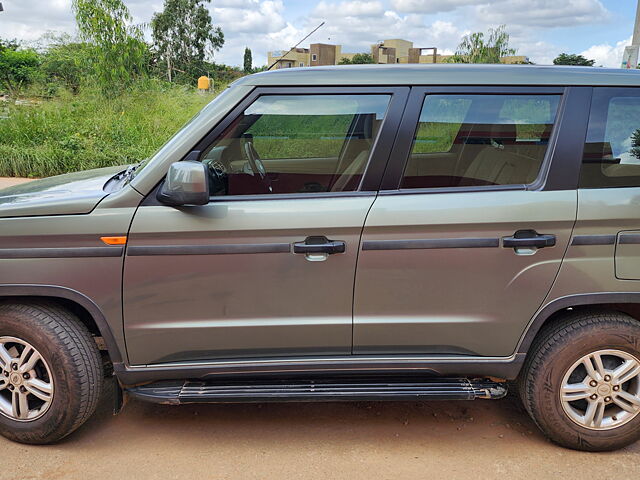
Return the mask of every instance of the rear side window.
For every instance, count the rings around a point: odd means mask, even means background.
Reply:
[[[559,95],[438,95],[425,96],[410,156],[401,183],[401,188],[425,188],[529,184],[537,178],[547,150],[560,99]]]
[[[640,186],[640,89],[626,88],[595,88],[594,91],[580,179],[580,188],[633,187]]]

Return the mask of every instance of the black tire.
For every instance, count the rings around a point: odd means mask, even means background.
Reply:
[[[608,451],[618,449],[629,445],[640,439],[640,413],[625,424],[606,430],[595,430],[584,427],[570,419],[563,409],[560,397],[560,389],[564,376],[574,364],[584,356],[599,350],[613,349],[625,352],[640,359],[640,322],[623,313],[599,310],[569,312],[539,333],[532,346],[518,381],[518,389],[525,408],[538,426],[549,439],[562,446],[573,449],[587,451]]]
[[[94,340],[88,330],[74,314],[52,303],[46,302],[35,302],[22,304],[0,304],[0,337],[16,337],[29,343],[38,351],[50,367],[55,388],[50,406],[44,415],[32,421],[23,422],[14,420],[7,416],[0,414],[0,434],[13,441],[29,444],[47,444],[59,441],[81,426],[95,412],[103,387],[103,373],[100,353]]]

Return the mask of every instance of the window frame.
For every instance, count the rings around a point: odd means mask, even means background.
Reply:
[[[412,87],[405,111],[393,149],[394,154],[386,170],[381,186],[381,194],[388,195],[426,193],[452,193],[486,191],[523,190],[557,190],[576,189],[577,186],[591,98],[592,87],[532,86],[464,86],[446,87],[436,86],[432,87]],[[529,184],[468,186],[454,187],[431,187],[404,189],[400,187],[410,156],[424,101],[427,95],[560,95],[560,100],[549,142],[541,168],[536,180]]]
[[[210,196],[210,202],[231,201],[264,200],[355,196],[375,194],[379,189],[383,174],[393,147],[393,144],[406,102],[411,88],[402,86],[394,87],[301,87],[258,87],[253,90],[235,107],[207,134],[202,138],[182,160],[199,160],[200,154],[208,148],[213,142],[217,141],[222,133],[254,102],[261,96],[274,95],[289,95],[293,96],[312,95],[390,95],[390,99],[387,111],[370,151],[368,161],[360,183],[357,189],[353,191],[337,192],[321,192]]]
[[[602,132],[603,139],[606,131],[609,114],[609,109],[611,105],[611,100],[618,97],[637,97],[640,101],[640,87],[601,86],[593,87],[593,92],[589,110],[587,127],[585,132],[584,143],[586,144],[588,139],[589,127],[592,123],[592,117],[596,119],[602,120]],[[640,185],[636,186],[610,185],[588,186],[582,186],[582,175],[583,157],[580,166],[578,188],[584,190],[607,189],[632,188],[640,188]],[[609,178],[604,175],[604,178]]]

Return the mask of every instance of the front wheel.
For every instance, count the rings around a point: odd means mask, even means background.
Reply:
[[[60,440],[82,425],[95,410],[102,390],[103,378],[100,353],[89,331],[74,315],[54,304],[44,302],[27,304],[0,304],[0,434],[14,441],[31,444],[45,444]]]
[[[629,445],[640,438],[640,323],[626,314],[601,311],[587,312],[571,312],[543,332],[533,345],[519,379],[522,401],[535,422],[552,441],[569,448],[590,451],[614,450]]]

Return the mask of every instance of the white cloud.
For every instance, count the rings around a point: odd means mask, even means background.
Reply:
[[[595,45],[579,53],[588,59],[592,59],[596,60],[595,66],[614,67],[620,67],[625,47],[631,45],[632,37],[619,41],[613,46],[609,44],[605,44]]]
[[[213,5],[217,8],[253,8],[260,3],[258,0],[214,0]]]
[[[556,46],[544,41],[537,41],[525,38],[521,40],[515,40],[511,43],[517,50],[516,55],[522,55],[528,57],[533,62],[540,65],[550,65],[553,63],[553,59],[560,53],[557,46]]]
[[[609,18],[610,14],[599,0],[498,0],[498,2],[483,2],[484,4],[476,7],[476,15],[478,19],[485,19],[493,24],[505,24],[511,26],[522,26],[544,28],[576,26],[574,25],[601,23]]]
[[[224,32],[249,32],[256,35],[278,31],[286,27],[286,23],[282,15],[284,7],[281,0],[273,1],[251,2],[251,8],[226,7],[222,8],[215,7],[212,9],[213,19],[215,23],[221,26]]]
[[[332,3],[324,1],[319,2],[314,9],[312,15],[319,17],[325,17],[329,20],[333,21],[338,15],[342,18],[347,17],[364,17],[377,16],[384,13],[383,4],[379,1],[362,1],[356,0],[354,1],[345,1],[338,3]]]
[[[311,39],[310,43],[321,41],[329,43],[341,44],[343,52],[369,52],[371,45],[384,39],[393,38],[403,38],[414,42],[417,47],[427,47],[436,46],[441,50],[455,48],[464,32],[451,22],[437,20],[432,23],[426,23],[423,15],[417,14],[408,14],[404,15],[392,10],[382,10],[379,14],[371,15],[375,8],[379,8],[372,2],[367,8],[356,8],[355,4],[361,7],[363,2],[344,2],[340,4],[330,4],[326,2],[321,2],[311,13],[304,28],[307,32],[322,21],[327,21],[326,25]],[[339,12],[344,6],[350,15],[337,15],[327,16],[328,11]]]
[[[476,5],[484,3],[488,3],[487,0],[442,0],[438,1],[420,0],[391,0],[391,4],[394,9],[400,12],[407,13],[424,13],[426,14],[451,11],[456,9],[461,6]]]
[[[4,11],[0,15],[0,36],[4,38],[15,38],[19,40],[29,42],[37,39],[49,30],[61,30],[72,32],[76,26],[71,11],[71,0],[55,0],[48,2],[45,9],[41,0],[3,0]]]

